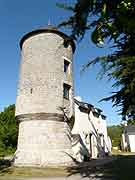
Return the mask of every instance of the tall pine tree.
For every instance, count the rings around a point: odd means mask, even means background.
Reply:
[[[60,27],[63,26],[67,27],[71,29],[71,37],[77,40],[81,40],[84,36],[87,31],[92,31],[91,36],[92,41],[99,47],[103,47],[105,44],[105,40],[110,40],[113,45],[114,52],[104,57],[98,57],[93,60],[91,60],[88,64],[84,66],[84,69],[96,63],[100,63],[102,67],[103,74],[107,75],[109,80],[114,78],[115,82],[112,87],[118,87],[119,91],[113,92],[111,96],[103,99],[104,100],[111,100],[114,106],[118,106],[120,110],[122,116],[124,120],[127,119],[135,119],[135,19],[135,2],[131,0],[78,0],[71,6],[63,4],[58,4],[58,6],[72,11],[73,15],[59,25]]]

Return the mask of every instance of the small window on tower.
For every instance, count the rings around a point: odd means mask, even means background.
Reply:
[[[32,95],[33,90],[31,87],[30,92]]]
[[[64,73],[67,73],[68,71],[69,65],[70,63],[66,60],[64,60]]]
[[[69,99],[69,97],[70,85],[66,84],[64,84],[63,87],[63,97],[67,99]]]

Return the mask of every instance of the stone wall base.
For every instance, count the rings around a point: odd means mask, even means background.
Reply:
[[[17,150],[15,154],[15,157],[14,166],[21,167],[41,167],[52,166],[70,166],[74,165],[73,156],[73,154],[71,142],[71,133],[68,124],[65,122],[60,121],[42,120],[28,120],[26,121],[20,121],[19,128],[18,145]]]
[[[39,152],[22,152],[17,151],[15,155],[15,159],[14,166],[19,167],[63,167],[63,166],[67,167],[74,166],[75,164],[75,163],[71,157],[69,156],[67,152],[58,152],[50,151],[49,153]]]

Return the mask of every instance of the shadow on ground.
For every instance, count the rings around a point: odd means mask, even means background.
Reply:
[[[12,173],[11,167],[12,163],[11,160],[1,159],[0,160],[0,176],[2,176],[6,174],[4,173],[8,174]]]
[[[64,172],[64,175],[70,176],[79,174],[84,178],[91,180],[135,180],[135,155],[116,155],[114,156],[113,156],[105,158],[98,160],[92,160],[88,162],[83,163],[79,163],[75,161],[76,166],[72,167],[66,168],[66,175]],[[9,177],[9,176],[13,176],[16,177],[16,174],[19,178],[23,174],[24,177],[24,170],[26,169],[19,169],[19,173],[15,171],[15,174],[14,172],[14,168],[10,165],[12,165],[12,162],[9,160],[5,160],[1,159],[0,162],[0,177],[4,176],[5,175]],[[34,170],[34,174],[32,169],[30,176],[30,177],[39,175],[38,169],[38,171]],[[46,168],[45,169],[41,169],[40,174],[43,173],[42,177],[44,177],[45,176]],[[50,168],[49,173],[50,178],[52,174],[52,171]],[[25,174],[26,175],[28,176],[28,173],[30,170],[29,171],[27,167],[27,170]],[[59,177],[60,172],[59,171],[57,177]],[[54,177],[55,177],[54,173],[53,176]]]
[[[74,167],[67,168],[68,176],[74,175],[79,173],[82,177],[86,177],[90,179],[101,180],[135,180],[135,155],[115,155],[117,156],[113,156],[103,159],[97,160],[93,160],[89,162],[83,163],[82,164],[76,163],[76,166]]]

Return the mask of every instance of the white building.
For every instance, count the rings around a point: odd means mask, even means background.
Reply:
[[[92,158],[95,158],[102,157],[110,153],[111,151],[111,144],[108,138],[107,131],[106,120],[106,116],[103,115],[101,110],[97,108],[96,108],[92,105],[81,101],[76,98],[75,101],[75,122],[72,130],[73,138],[73,148],[75,155],[75,156],[78,161],[89,160]]]
[[[124,129],[122,136],[122,142],[121,140],[122,149],[125,151],[135,152],[135,126],[133,125],[127,125],[129,126],[125,126]]]

